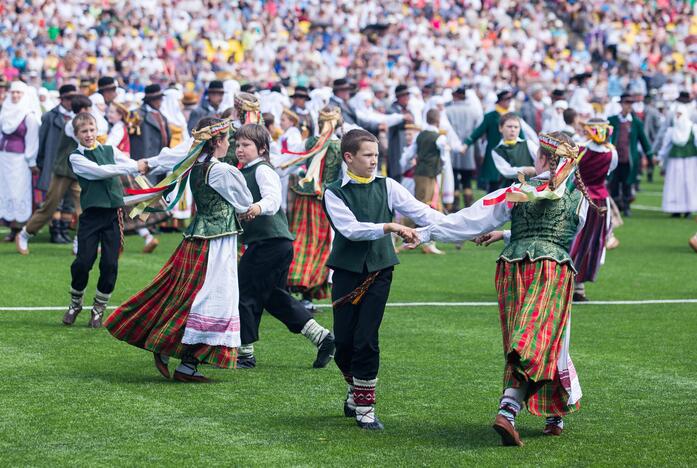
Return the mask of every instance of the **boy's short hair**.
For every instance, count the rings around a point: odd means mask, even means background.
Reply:
[[[341,149],[342,158],[345,153],[349,153],[355,156],[364,142],[378,143],[378,139],[371,133],[362,129],[352,129],[344,135],[341,141]]]
[[[73,118],[72,123],[75,134],[76,134],[82,126],[89,122],[97,126],[97,122],[95,117],[89,113],[79,113]]]
[[[260,156],[268,161],[269,157],[270,136],[269,133],[263,125],[255,124],[245,124],[235,132],[235,140],[246,139],[251,141],[255,144]]]
[[[434,125],[438,125],[440,122],[440,112],[438,109],[434,108],[427,111],[426,116],[426,120],[427,124]]]
[[[520,116],[517,114],[513,112],[508,112],[500,117],[499,126],[500,127],[504,127],[505,123],[511,120],[517,120],[520,124]]]
[[[568,108],[563,111],[563,118],[566,124],[571,126],[574,122],[578,114],[577,113],[574,109]]]
[[[88,109],[92,107],[92,102],[87,96],[79,94],[72,97],[71,104],[71,109],[73,113],[77,114],[81,112],[85,109],[88,108]]]

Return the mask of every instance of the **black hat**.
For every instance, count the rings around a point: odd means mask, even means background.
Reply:
[[[430,81],[423,86],[423,90],[427,90],[431,91],[435,90],[436,85],[435,82],[436,81]]]
[[[333,91],[350,90],[351,90],[355,89],[355,85],[351,83],[345,78],[340,78],[334,80],[332,85]]]
[[[242,85],[241,84],[240,91],[243,92],[250,93],[254,93],[258,90],[257,89],[254,83],[249,82]]]
[[[689,92],[685,91],[681,91],[677,99],[677,102],[687,104],[691,102],[692,100]]]
[[[150,84],[145,87],[144,92],[145,94],[144,99],[149,100],[157,99],[162,97],[163,95],[161,88],[159,84]]]
[[[634,102],[634,97],[632,94],[628,93],[623,93],[620,97],[620,103],[627,102],[625,103],[630,103]]]
[[[82,78],[80,81],[80,87],[88,87],[94,84],[94,80],[91,78]]]
[[[60,87],[58,91],[59,91],[59,98],[70,97],[73,95],[77,93],[77,89],[75,85],[71,84],[65,84]]]
[[[498,93],[497,94],[497,103],[503,101],[512,99],[514,97],[512,92],[509,90],[505,90]]]
[[[466,96],[466,92],[469,87],[468,85],[463,84],[454,90],[453,93],[454,96],[462,96],[462,97]]]
[[[566,94],[565,90],[561,89],[554,89],[551,94],[551,98],[555,100],[560,100],[565,98],[565,94]]]
[[[293,98],[291,99],[300,98],[308,100],[310,99],[309,93],[307,87],[303,86],[297,86],[294,91],[294,93],[289,97]]]
[[[218,80],[214,80],[209,83],[207,90],[207,94],[214,93],[224,93],[224,86],[222,81]]]
[[[271,92],[274,92],[281,93],[282,89],[282,87],[280,83],[278,83],[271,85],[270,88],[269,88]]]
[[[116,81],[113,77],[107,76],[103,76],[105,77],[100,77],[97,82],[98,90],[99,91],[103,91],[112,89],[116,89],[117,86]]]
[[[395,96],[398,97],[402,95],[408,95],[409,91],[408,86],[404,84],[401,84],[396,86],[395,91]]]

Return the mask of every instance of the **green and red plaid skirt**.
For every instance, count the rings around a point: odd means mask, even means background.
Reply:
[[[204,239],[184,239],[152,282],[114,311],[104,322],[104,326],[116,338],[137,347],[164,355],[181,359],[187,346],[182,341],[190,309],[198,292],[203,285],[206,273],[209,241]],[[224,368],[235,367],[237,349],[223,346],[213,346],[200,344],[193,347],[193,355],[201,362]]]
[[[562,416],[578,409],[580,404],[566,405],[570,397],[561,382],[558,369],[558,360],[562,347],[565,327],[570,313],[574,283],[574,272],[569,264],[560,264],[553,260],[544,259],[533,262],[526,260],[518,262],[498,261],[496,279],[505,359],[504,388],[519,387],[521,383],[529,382],[527,406],[531,413],[540,416]]]
[[[330,223],[323,208],[322,201],[313,196],[298,196],[294,199],[293,214],[290,227],[296,237],[293,244],[294,252],[294,258],[289,270],[288,279],[288,286],[291,291],[310,294],[313,299],[323,299],[329,296],[329,285],[328,281],[329,271],[326,265],[331,249],[331,228]]]

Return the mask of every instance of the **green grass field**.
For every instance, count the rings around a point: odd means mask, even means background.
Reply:
[[[257,346],[258,367],[252,371],[204,369],[216,382],[209,385],[185,385],[163,380],[154,368],[151,354],[113,339],[106,331],[86,329],[87,310],[72,329],[61,325],[62,311],[0,311],[0,396],[0,466],[182,466],[303,465],[307,466],[516,465],[578,466],[653,465],[697,465],[695,394],[697,390],[697,304],[579,305],[573,309],[572,353],[584,393],[581,411],[568,417],[562,438],[542,437],[543,420],[524,413],[517,422],[526,446],[520,449],[501,447],[491,427],[501,389],[503,365],[497,307],[388,307],[381,331],[382,358],[376,408],[387,429],[381,434],[358,430],[353,420],[342,417],[343,381],[334,365],[322,370],[310,369],[315,352],[304,338],[293,335],[267,315],[262,322],[261,339]],[[697,256],[686,244],[697,227],[694,220],[672,219],[657,211],[637,210],[617,232],[621,247],[609,253],[598,283],[587,287],[589,298],[597,300],[697,299]],[[403,254],[395,275],[390,302],[495,302],[494,280],[495,260],[501,246],[478,248],[469,243],[460,252],[446,246],[447,256],[435,257],[413,252]],[[31,243],[31,256],[21,258],[8,243],[0,246],[0,307],[68,305],[70,247],[50,245],[45,233]],[[163,234],[161,247],[151,256],[140,255],[141,239],[128,236],[113,302],[114,306],[147,284],[174,250],[180,236]],[[659,184],[646,184],[636,204],[647,207],[660,206]],[[316,317],[323,325],[331,326],[331,313],[325,308]],[[96,272],[87,292],[94,292]]]

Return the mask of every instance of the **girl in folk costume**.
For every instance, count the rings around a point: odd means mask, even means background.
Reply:
[[[127,203],[143,200],[130,215],[137,215],[164,193],[175,190],[190,176],[190,184],[197,207],[197,212],[180,245],[151,284],[120,306],[105,322],[105,326],[113,336],[130,344],[153,352],[157,369],[164,377],[169,378],[168,359],[173,356],[182,360],[174,373],[175,380],[186,382],[204,382],[209,380],[198,371],[198,363],[206,363],[223,368],[235,367],[236,349],[240,344],[240,327],[238,307],[237,268],[237,234],[241,231],[235,213],[246,213],[252,203],[252,197],[240,172],[236,167],[220,162],[227,152],[229,121],[215,118],[204,118],[197,124],[197,130],[193,132],[194,142],[185,159],[174,167],[174,172],[152,189],[127,192],[136,194]],[[148,167],[157,167],[157,157],[147,161]]]
[[[570,253],[577,271],[575,280],[576,284],[573,297],[573,301],[587,301],[584,284],[588,281],[595,281],[600,267],[604,262],[606,246],[606,240],[609,239],[612,227],[612,218],[610,208],[610,198],[606,182],[608,174],[616,168],[618,159],[617,153],[613,146],[607,142],[613,129],[606,119],[592,118],[583,126],[588,139],[579,150],[584,154],[578,165],[579,177],[586,185],[586,189],[593,203],[602,209],[589,211],[584,227],[573,242]]]
[[[288,155],[288,151],[297,153],[305,150],[304,140],[299,128],[300,118],[296,113],[285,107],[281,113],[280,126],[283,132],[280,138],[281,155]],[[285,171],[280,174],[282,187],[282,203],[281,208],[286,213],[289,177],[291,175]]]
[[[499,127],[502,138],[498,144],[492,151],[492,157],[497,170],[509,184],[518,179],[518,174],[521,173],[525,176],[532,176],[536,175],[535,165],[538,149],[537,143],[532,139],[527,140],[520,137],[521,131],[521,120],[517,114],[513,113],[508,113],[501,116]]]
[[[258,341],[260,320],[264,309],[284,324],[293,333],[302,334],[317,347],[317,356],[312,367],[321,368],[328,364],[334,353],[334,339],[332,334],[314,320],[308,310],[287,291],[288,270],[293,259],[293,237],[289,230],[286,215],[280,209],[282,195],[280,178],[269,162],[269,134],[261,124],[247,124],[236,131],[237,148],[236,152],[241,166],[241,171],[252,194],[254,203],[241,218],[244,231],[240,238],[246,248],[239,265],[240,312],[242,345],[239,353],[238,368],[252,368],[256,366],[256,359],[254,355],[254,342]]]
[[[39,104],[33,89],[20,81],[14,81],[11,86],[0,111],[0,199],[0,219],[11,223],[11,232],[8,240],[13,240],[22,227],[29,219],[32,213],[32,171],[36,171],[36,160],[39,147],[39,130],[41,115]]]
[[[682,214],[687,218],[691,212],[697,212],[697,125],[693,124],[690,118],[689,108],[683,104],[676,105],[673,125],[667,129],[659,155],[659,159],[665,171],[662,208],[664,212],[670,213],[676,217]]]
[[[237,129],[243,125],[250,123],[263,124],[263,120],[261,115],[259,99],[253,94],[245,92],[240,92],[235,94],[234,99],[234,106],[225,110],[222,115],[223,118],[229,118],[233,120],[229,134],[229,148],[226,156],[223,161],[232,165],[238,165],[237,157],[235,153],[236,145],[234,136]]]
[[[106,144],[116,148],[124,154],[130,157],[130,135],[138,126],[132,117],[138,115],[129,111],[123,104],[113,101],[107,108],[106,116],[111,128],[107,137]],[[151,233],[144,223],[138,219],[134,220],[129,218],[124,224],[124,232],[135,231],[144,239],[145,244],[143,250],[144,253],[151,253],[158,246],[159,242]],[[130,175],[122,176],[122,183],[125,188],[140,188],[134,177]],[[155,224],[162,220],[163,216],[159,214],[148,217],[148,224]]]
[[[295,194],[290,229],[295,236],[294,247],[294,258],[288,274],[288,285],[291,290],[302,293],[304,306],[313,310],[312,300],[326,298],[329,294],[329,270],[326,265],[330,253],[332,238],[331,226],[322,205],[323,191],[326,186],[341,178],[342,170],[342,158],[340,150],[340,141],[334,132],[342,126],[341,110],[334,106],[326,106],[319,114],[318,122],[321,130],[319,137],[309,137],[305,145],[308,150],[300,154],[287,149],[286,154],[295,157],[283,164],[281,168],[289,167],[304,162],[307,166],[306,174],[292,189]]]
[[[511,231],[495,231],[480,237],[477,242],[485,244],[504,239],[507,244],[498,260],[496,278],[505,357],[504,390],[493,428],[500,434],[504,445],[523,445],[515,426],[515,418],[525,402],[533,415],[547,416],[544,434],[561,435],[563,427],[562,416],[578,409],[581,392],[575,370],[569,356],[570,318],[575,271],[569,252],[570,244],[585,220],[589,204],[594,205],[576,171],[577,191],[571,183],[572,174],[579,157],[578,148],[569,137],[560,132],[540,136],[540,148],[535,165],[538,175],[528,182],[517,183],[507,188],[498,190],[473,205],[449,216],[443,221],[417,231],[422,242],[433,239],[452,242],[473,239],[511,221]]]

